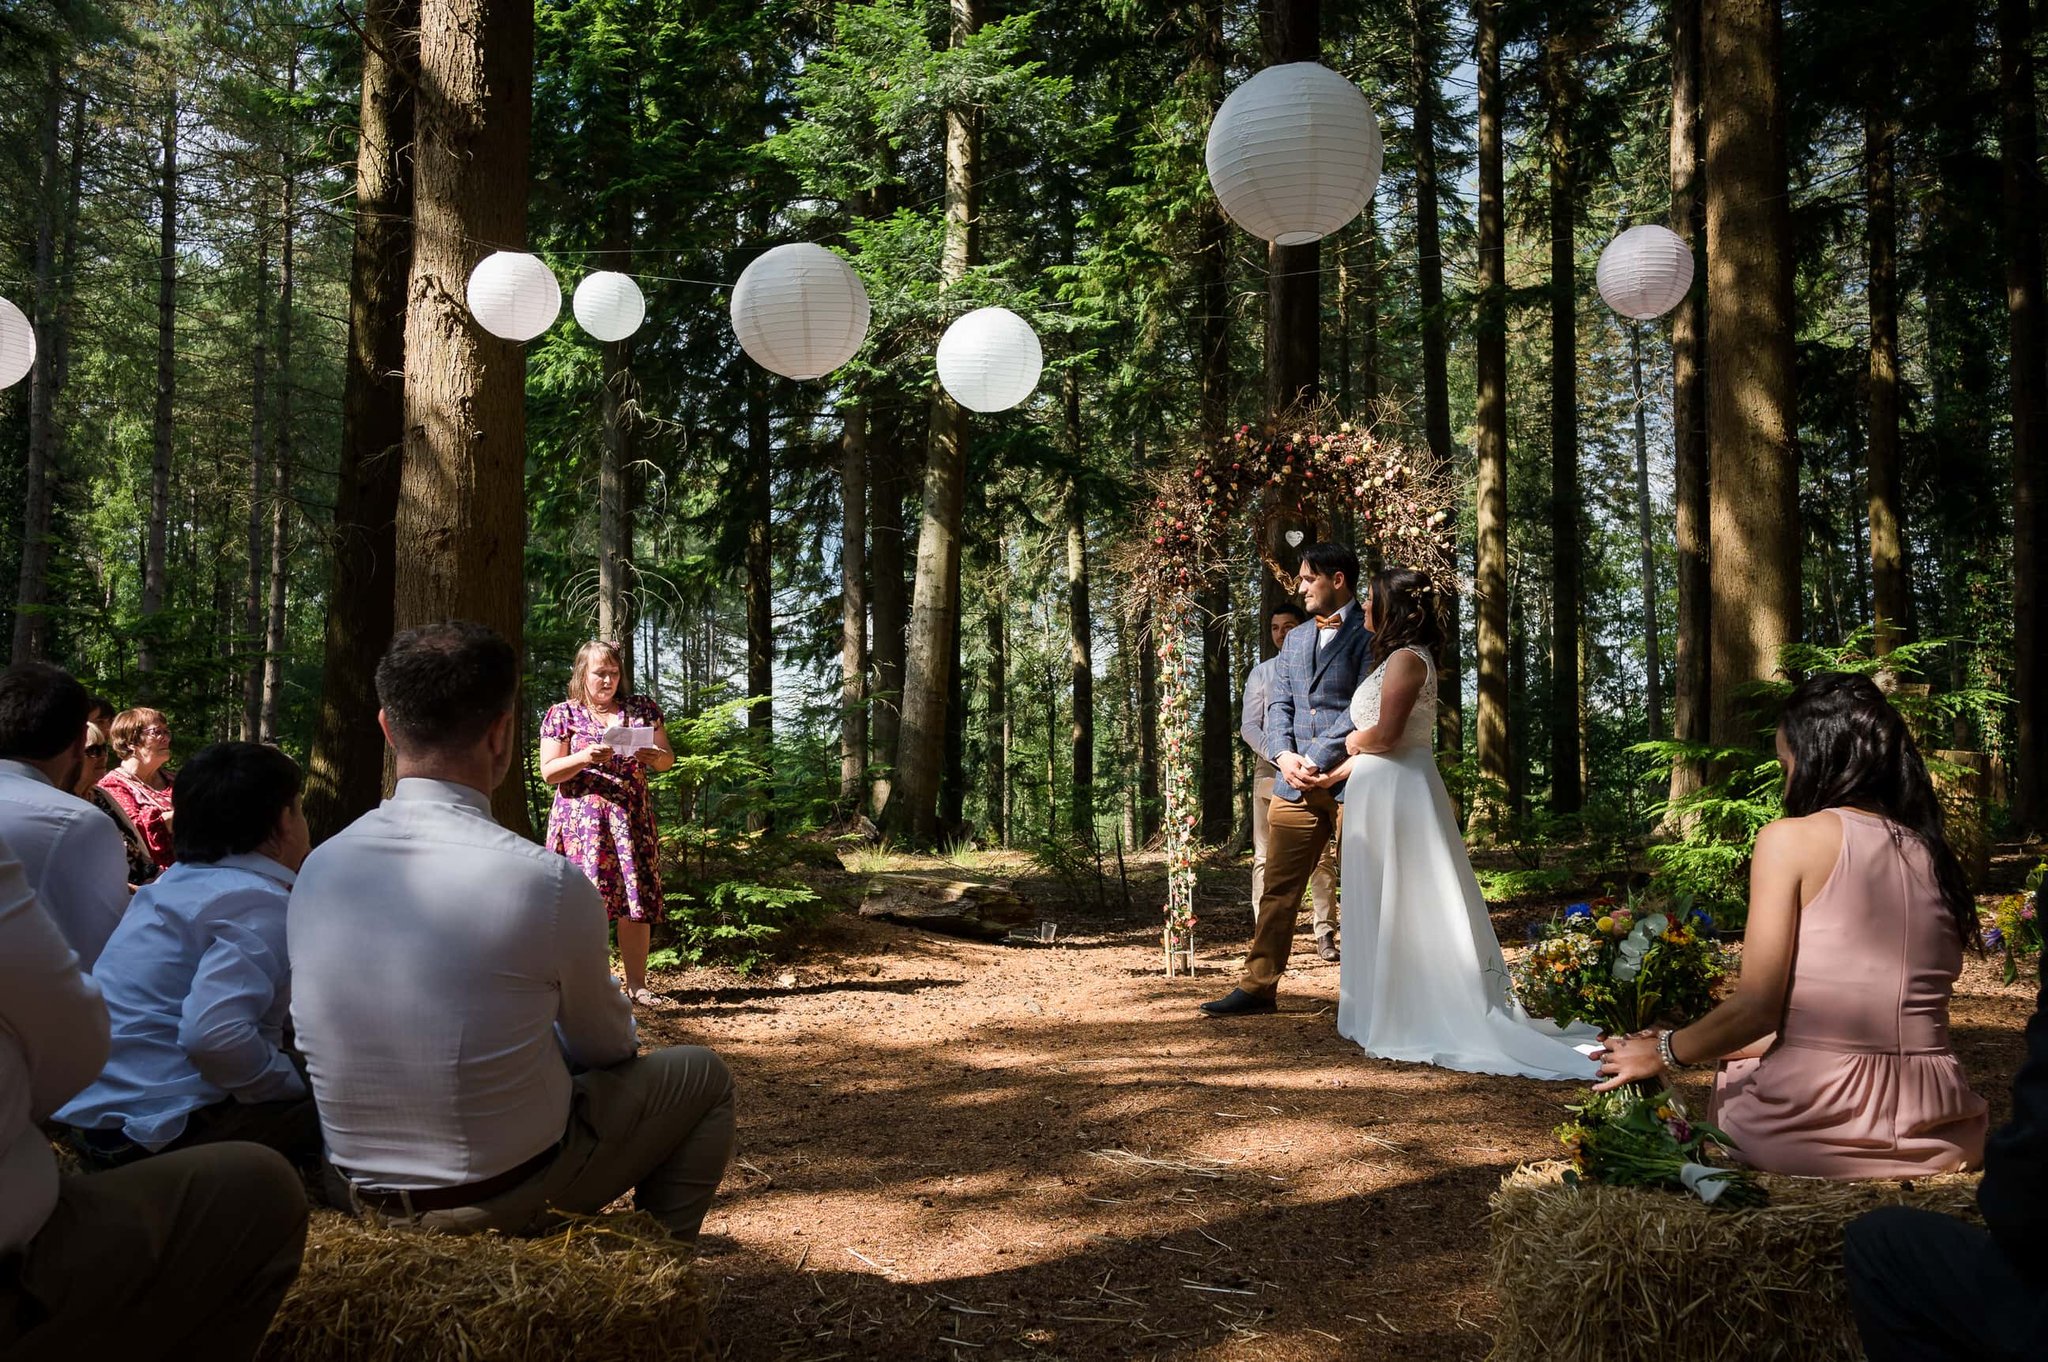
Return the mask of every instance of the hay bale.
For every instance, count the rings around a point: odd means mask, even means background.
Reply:
[[[414,1362],[441,1358],[549,1360],[580,1356],[631,1362],[708,1357],[704,1307],[689,1265],[691,1253],[644,1214],[578,1218],[562,1231],[536,1238],[434,1234],[386,1229],[322,1210],[312,1215],[304,1267],[277,1316],[259,1357],[277,1362]]]
[[[1906,1204],[1981,1222],[1974,1204],[1979,1175],[1963,1174],[1900,1182],[1846,1182],[1762,1175],[1771,1204],[1750,1210],[1713,1210],[1693,1197],[1644,1190],[1562,1183],[1565,1164],[1554,1162],[1521,1167],[1506,1177],[1491,1201],[1490,1229],[1493,1284],[1500,1307],[1491,1362],[1722,1362],[1738,1359],[1860,1360],[1841,1267],[1842,1232],[1849,1221],[1879,1205]]]

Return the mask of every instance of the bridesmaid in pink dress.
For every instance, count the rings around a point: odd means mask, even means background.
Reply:
[[[1734,996],[1692,1026],[1612,1041],[1602,1060],[1603,1087],[1720,1060],[1712,1118],[1735,1141],[1745,1161],[1764,1171],[1841,1179],[1917,1177],[1978,1166],[1986,1137],[1986,1102],[1970,1088],[1949,1039],[1949,1002],[1966,945],[1979,946],[1975,906],[1959,863],[1943,836],[1940,810],[1924,767],[1900,716],[1868,678],[1828,673],[1801,684],[1786,705],[1776,741],[1786,773],[1785,818],[1764,827],[1756,842],[1742,972]]]

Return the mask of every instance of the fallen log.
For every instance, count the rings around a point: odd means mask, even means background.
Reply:
[[[859,911],[864,918],[877,918],[939,933],[991,940],[1003,938],[1012,929],[1034,920],[1034,910],[1004,884],[896,872],[875,876],[869,883]]]

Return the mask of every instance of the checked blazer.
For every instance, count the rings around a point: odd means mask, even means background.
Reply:
[[[1335,638],[1318,648],[1319,627],[1311,620],[1290,632],[1279,655],[1281,666],[1269,699],[1264,728],[1269,761],[1290,750],[1327,771],[1346,761],[1345,739],[1352,730],[1351,701],[1360,680],[1372,664],[1373,636],[1364,626],[1362,603],[1355,601],[1346,608]],[[1302,795],[1283,776],[1276,777],[1272,793],[1278,798],[1296,802]],[[1340,784],[1332,793],[1341,802],[1344,792]]]

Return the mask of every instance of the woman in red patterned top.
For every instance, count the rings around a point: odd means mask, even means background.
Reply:
[[[165,715],[151,707],[125,710],[114,718],[110,738],[119,763],[101,779],[98,788],[127,820],[158,871],[169,866],[173,861],[172,812],[172,775],[166,765],[171,753],[171,735]]]
[[[596,885],[615,924],[627,995],[638,1005],[654,1001],[644,982],[652,925],[664,915],[659,843],[647,772],[669,770],[675,760],[661,711],[650,698],[622,694],[623,657],[615,643],[591,642],[579,649],[569,682],[567,700],[548,709],[541,727],[541,778],[556,789],[545,845],[576,863]],[[612,728],[650,730],[651,745],[618,752],[604,740]]]

